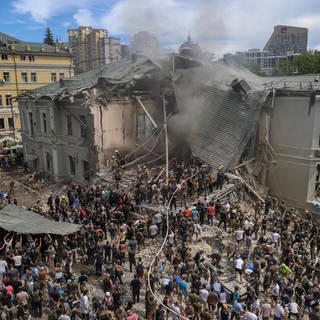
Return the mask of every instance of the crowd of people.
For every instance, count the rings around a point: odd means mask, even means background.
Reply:
[[[303,319],[320,319],[319,303],[320,295],[320,240],[319,225],[308,211],[301,212],[287,207],[285,203],[269,197],[262,202],[253,198],[246,197],[251,204],[253,210],[243,208],[243,189],[239,185],[236,197],[223,196],[223,186],[227,181],[221,167],[217,176],[213,176],[208,166],[195,160],[185,165],[172,160],[168,184],[164,179],[159,169],[138,168],[135,180],[131,189],[121,189],[121,175],[115,185],[103,183],[92,186],[71,185],[55,195],[50,195],[45,204],[38,200],[31,210],[58,222],[63,221],[83,225],[79,232],[61,237],[53,234],[25,235],[2,232],[0,247],[0,307],[1,319],[109,319],[124,320],[145,319],[149,320],[182,319],[262,320]],[[219,231],[227,239],[219,249],[208,252],[201,247],[203,229],[209,230],[211,237],[215,238]],[[220,277],[230,269],[235,280],[232,288],[225,286]],[[14,184],[1,200],[3,205],[13,201]],[[164,240],[163,250],[156,254]]]

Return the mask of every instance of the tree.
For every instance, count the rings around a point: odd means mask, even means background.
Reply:
[[[297,74],[295,73],[302,74],[309,74],[320,73],[320,51],[313,51],[309,50],[304,52],[299,55],[295,56],[291,59],[284,61],[280,61],[277,65],[273,70],[273,75],[280,75]]]
[[[54,45],[55,41],[54,43],[54,38],[50,28],[48,26],[45,31],[44,38],[43,42],[46,44],[50,45]]]

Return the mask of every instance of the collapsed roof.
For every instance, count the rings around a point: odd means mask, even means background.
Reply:
[[[138,58],[136,62],[132,62],[131,60],[122,60],[117,62],[113,62],[104,66],[82,73],[71,78],[62,79],[59,82],[35,89],[26,93],[27,95],[31,94],[34,98],[40,98],[44,96],[53,96],[63,94],[75,95],[80,93],[97,85],[99,81],[103,81],[105,86],[118,86],[123,85],[133,80],[136,80],[141,78],[157,68],[159,67],[146,58]]]
[[[170,139],[180,141],[182,136],[190,147],[193,155],[208,163],[215,169],[222,163],[226,169],[232,169],[236,166],[250,139],[253,135],[258,125],[259,117],[266,95],[275,88],[286,88],[286,78],[270,78],[257,76],[238,64],[215,63],[215,64],[194,65],[190,68],[175,70],[172,81],[172,85],[176,98],[179,113],[169,119],[168,125],[172,127],[180,127]],[[78,94],[99,85],[109,92],[132,81],[149,77],[153,72],[161,69],[161,63],[139,56],[135,61],[125,60],[111,63],[68,79],[64,79],[59,82],[27,92],[26,95],[36,99],[48,96],[52,98]],[[304,89],[302,83],[314,82],[314,76],[308,76],[289,77],[290,88],[299,90]],[[167,65],[162,70],[162,75],[167,78],[170,73]]]
[[[174,85],[178,106],[181,113],[186,115],[187,122],[185,135],[189,137],[188,141],[193,155],[210,164],[214,169],[223,163],[226,169],[231,169],[236,166],[244,150],[258,123],[259,115],[263,104],[264,90],[260,79],[254,75],[241,68],[232,68],[222,64],[216,64],[209,66],[201,67],[185,70],[178,70],[175,74]],[[243,87],[243,94],[236,89],[234,85],[235,81],[240,83],[242,81]],[[246,79],[239,82],[237,79]]]
[[[65,235],[77,232],[82,226],[65,222],[57,222],[44,217],[31,211],[25,209],[21,207],[9,204],[3,208],[0,212],[0,227],[8,231],[23,234],[50,234]]]

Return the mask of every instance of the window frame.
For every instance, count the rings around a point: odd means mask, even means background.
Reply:
[[[26,72],[21,72],[21,82],[25,84],[26,83],[28,83],[28,73]]]
[[[57,81],[57,74],[53,72],[51,74],[51,83],[56,83]]]
[[[14,119],[13,117],[9,117],[7,120],[8,124],[8,128],[12,130],[13,129],[15,128]],[[9,122],[13,121],[12,122],[12,123]]]
[[[5,83],[10,83],[10,72],[6,71],[4,71],[3,74],[3,79]]]
[[[68,156],[69,162],[69,167],[70,175],[75,176],[76,174],[76,160],[74,156],[70,156],[70,155]]]
[[[81,122],[80,123],[80,137],[83,138],[87,138],[88,134],[87,127],[87,120],[85,115],[80,115],[79,118]],[[84,123],[85,125],[81,124]]]
[[[11,101],[12,97],[9,93],[9,95],[5,95],[6,105],[6,106],[10,106],[11,105]]]
[[[43,133],[46,134],[47,134],[47,116],[46,112],[42,112],[42,123]]]
[[[35,72],[31,72],[30,75],[30,82],[33,83],[37,83],[37,73]]]

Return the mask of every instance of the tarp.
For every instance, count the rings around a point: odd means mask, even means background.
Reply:
[[[74,224],[65,222],[57,222],[44,217],[31,211],[25,209],[21,207],[9,204],[0,210],[0,228],[10,231],[22,234],[51,234],[64,235],[74,233],[78,231],[82,226]]]

